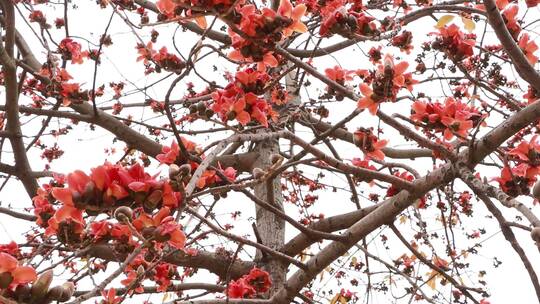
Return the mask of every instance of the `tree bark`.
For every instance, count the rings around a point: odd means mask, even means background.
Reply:
[[[267,246],[278,251],[285,243],[285,221],[273,213],[262,208],[256,205],[256,227],[262,243]],[[264,255],[261,251],[257,251],[256,260],[262,263],[264,269],[269,272],[272,282],[272,286],[269,292],[269,297],[282,287],[286,279],[286,272],[287,266],[280,261],[267,255]],[[275,178],[254,187],[256,197],[267,202],[277,208],[283,211],[283,197],[281,188],[280,175]],[[254,150],[259,156],[253,165],[264,170],[271,165],[271,155],[279,152],[279,145],[277,140],[272,140],[259,143]]]

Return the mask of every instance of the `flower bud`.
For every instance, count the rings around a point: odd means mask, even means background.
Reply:
[[[75,291],[75,285],[71,282],[67,282],[63,284],[62,285],[62,292],[61,296],[57,301],[61,302],[65,302],[69,300],[73,295]]]
[[[48,291],[47,296],[47,300],[52,301],[57,301],[62,297],[63,291],[63,287],[61,286],[55,286]]]
[[[201,112],[206,110],[206,104],[205,106],[204,102],[199,102],[197,105],[197,109],[200,113]]]
[[[131,221],[133,217],[133,212],[131,208],[126,206],[119,206],[114,212],[114,216],[118,221],[119,222],[123,223],[129,221]]]
[[[533,197],[540,200],[540,181],[538,182],[534,185],[532,195],[533,193]]]
[[[187,176],[191,174],[191,165],[187,164],[185,164],[179,167],[179,174],[183,176]]]
[[[540,227],[534,227],[531,231],[531,238],[536,242],[540,244]]]
[[[18,303],[20,302],[24,302],[23,303],[29,302],[31,293],[31,288],[29,285],[25,284],[26,285],[18,285],[14,292],[14,298],[17,299]]]
[[[38,278],[33,284],[31,290],[31,295],[32,301],[38,301],[45,297],[48,291],[53,278],[53,271],[49,270],[44,273],[38,277]]]
[[[180,171],[180,167],[179,166],[175,164],[171,164],[169,167],[169,177],[170,179],[174,179],[178,175]]]

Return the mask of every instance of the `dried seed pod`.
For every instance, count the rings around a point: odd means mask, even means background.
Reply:
[[[130,207],[124,206],[120,206],[122,207],[118,207],[114,212],[114,216],[118,221],[122,223],[127,222],[132,220],[133,216],[133,211]]]

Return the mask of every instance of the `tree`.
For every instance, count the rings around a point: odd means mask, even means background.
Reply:
[[[119,303],[123,302],[214,303],[325,303],[396,302],[489,304],[491,271],[478,261],[482,255],[494,256],[492,268],[498,268],[503,258],[482,248],[493,237],[501,252],[513,252],[520,260],[512,276],[531,287],[540,302],[540,284],[530,256],[540,237],[540,223],[534,207],[540,197],[540,145],[540,78],[533,25],[538,21],[538,1],[433,1],[279,0],[266,1],[102,0],[94,1],[1,0],[2,41],[0,51],[4,104],[0,106],[2,192],[1,220],[18,237],[0,247],[0,303]]]

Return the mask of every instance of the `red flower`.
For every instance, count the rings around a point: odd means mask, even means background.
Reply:
[[[418,126],[425,127],[427,132],[432,131],[443,133],[446,140],[451,140],[456,134],[461,138],[466,138],[469,130],[480,123],[482,115],[479,114],[477,109],[467,105],[450,97],[446,99],[445,104],[437,103],[428,103],[421,101],[415,101],[412,106],[412,111],[411,118]]]
[[[42,227],[46,227],[48,221],[53,215],[55,211],[52,205],[47,198],[48,192],[42,189],[38,189],[38,194],[33,198],[34,212],[37,218],[36,223]]]
[[[271,285],[271,281],[268,272],[262,270],[258,268],[254,267],[249,274],[243,276],[239,279],[235,281],[231,281],[228,288],[227,292],[228,298],[250,298],[254,297],[257,293],[264,293],[268,291]]]
[[[84,58],[88,56],[88,52],[81,52],[81,45],[77,42],[69,38],[64,38],[60,43],[58,47],[58,51],[62,56],[63,60],[71,60],[75,64],[82,64]]]
[[[116,289],[112,288],[108,289],[110,290],[105,290],[101,291],[101,295],[105,299],[101,301],[101,304],[117,304],[122,302],[123,298],[119,296],[116,296]]]
[[[179,249],[183,249],[184,247],[186,238],[179,225],[177,224],[172,216],[170,216],[170,209],[167,207],[162,207],[154,216],[150,216],[145,213],[141,213],[138,218],[133,221],[133,225],[138,231],[142,231],[145,228],[154,227],[157,234],[166,238],[165,240],[171,245]]]
[[[353,79],[354,71],[347,70],[343,69],[339,66],[335,65],[333,68],[329,68],[325,69],[325,73],[328,78],[340,84],[345,84],[345,81],[348,81]]]
[[[159,163],[169,164],[173,164],[176,160],[180,152],[178,143],[174,141],[173,140],[170,147],[166,146],[163,146],[162,150],[162,154],[158,154],[155,158],[161,162]]]
[[[174,11],[177,5],[176,4],[173,0],[158,0],[156,3],[156,5],[160,12],[168,16],[174,16]]]
[[[364,83],[362,83],[361,85],[360,83],[360,88],[361,92],[364,97],[360,98],[357,103],[358,108],[363,109],[368,109],[370,113],[374,115],[377,113],[379,104],[374,100],[373,91],[370,86]]]
[[[124,168],[119,168],[118,175],[120,180],[120,184],[125,187],[135,192],[148,192],[152,188],[154,188],[161,184],[157,181],[156,182],[155,176],[151,176],[145,172],[143,168],[138,162],[127,170]]]
[[[508,152],[509,155],[517,156],[521,160],[535,166],[539,165],[540,157],[540,144],[537,139],[539,135],[534,135],[529,142],[523,141],[519,143],[517,147],[513,149]]]
[[[519,35],[521,31],[521,28],[516,18],[519,10],[519,6],[515,4],[506,7],[506,8],[502,13],[503,18],[506,22],[506,25],[508,29],[511,34],[516,40]]]
[[[104,237],[110,234],[111,226],[111,225],[108,221],[104,220],[100,221],[94,222],[92,222],[90,226],[90,235],[92,235],[96,240]]]
[[[0,289],[4,289],[8,288],[14,290],[17,286],[22,285],[33,282],[38,278],[36,272],[33,267],[27,266],[19,266],[17,259],[9,254],[0,251]]]
[[[0,252],[6,253],[10,255],[15,257],[20,256],[20,250],[17,244],[13,241],[9,242],[11,243],[0,245]]]
[[[459,112],[453,117],[446,116],[442,118],[441,122],[447,127],[444,132],[444,139],[448,140],[452,139],[455,134],[459,135],[462,138],[466,138],[469,130],[473,127],[473,122],[467,119],[468,117],[463,113]]]
[[[227,291],[227,294],[229,298],[248,298],[252,296],[255,292],[254,288],[247,283],[245,279],[242,278],[235,281],[231,281],[229,284],[229,287]]]
[[[369,164],[369,158],[362,159],[358,158],[353,158],[352,160],[352,164],[355,166],[368,169],[371,170],[376,170],[376,167],[374,166]]]
[[[148,42],[146,46],[142,44],[137,45],[137,48],[139,56],[136,58],[137,62],[142,60],[144,64],[147,64],[153,57],[156,53],[156,52],[153,48],[153,44],[152,42]]]
[[[439,29],[439,33],[440,39],[434,43],[433,47],[436,49],[442,49],[446,51],[448,55],[449,55],[456,60],[461,60],[465,58],[469,57],[473,55],[473,48],[475,44],[474,35],[466,35],[461,31],[457,25],[451,23],[451,25],[443,27]]]
[[[265,99],[258,96],[264,93],[265,86],[269,80],[269,76],[265,73],[251,69],[247,69],[237,73],[235,77],[235,81],[226,86],[225,89],[214,92],[212,96],[214,102],[211,107],[213,111],[217,113],[224,122],[235,119],[241,124],[245,125],[253,120],[257,121],[262,125],[268,128],[268,117],[275,121],[277,120],[277,113],[273,110],[271,106]]]
[[[48,226],[45,233],[49,236],[55,234],[60,237],[64,237],[64,235],[58,235],[61,225],[69,232],[68,238],[71,239],[72,235],[76,239],[84,231],[85,223],[84,218],[83,220],[82,210],[69,206],[65,205],[56,211],[53,217],[48,220]]]
[[[379,140],[376,136],[372,134],[372,130],[370,129],[361,128],[354,132],[354,143],[369,157],[379,160],[383,160],[385,156],[381,149],[387,145],[388,141],[386,140]]]
[[[158,160],[163,164],[174,164],[180,156],[180,160],[184,159],[180,154],[180,149],[178,144],[176,141],[172,141],[171,146],[164,146],[162,149],[162,153],[157,155],[156,158]],[[182,142],[187,151],[192,152],[198,152],[199,150],[195,143],[182,137],[181,138]]]
[[[520,38],[518,44],[520,48],[523,52],[527,59],[531,65],[535,65],[538,61],[538,57],[533,54],[539,49],[537,48],[539,48],[536,43],[532,40],[530,40],[530,36],[526,33],[524,33]]]
[[[132,237],[132,233],[128,225],[121,224],[115,223],[117,224],[113,224],[110,230],[110,233],[113,238],[121,240],[126,240],[130,242]]]
[[[289,0],[281,0],[278,9],[278,14],[283,17],[290,19],[291,21],[290,25],[283,29],[283,35],[288,38],[293,32],[304,33],[307,31],[306,25],[299,20],[304,16],[307,9],[306,4],[300,4],[295,7],[294,8]]]
[[[247,276],[244,276],[244,277],[248,284],[249,284],[254,288],[257,293],[263,293],[267,292],[270,288],[272,284],[268,272],[262,270],[258,268],[254,267]]]
[[[506,166],[502,169],[500,177],[493,179],[500,184],[501,189],[505,192],[514,197],[523,194],[529,194],[530,188],[536,180],[536,176],[540,173],[540,169],[535,167],[531,167],[526,164],[521,164],[511,169],[510,167]]]
[[[158,284],[159,285],[157,289],[157,291],[163,292],[167,291],[168,286],[172,285],[171,284],[171,277],[170,273],[175,269],[169,264],[164,263],[160,263],[155,269],[155,274],[153,278]]]
[[[404,74],[409,64],[405,61],[395,64],[392,56],[388,54],[385,55],[383,64],[379,64],[372,83],[371,86],[365,83],[360,84],[360,89],[363,97],[358,100],[358,107],[361,109],[368,109],[371,114],[375,115],[378,109],[380,103],[388,100],[393,102],[397,99],[397,94],[400,89],[405,88],[412,90],[412,85],[417,83],[412,77],[411,73]]]

